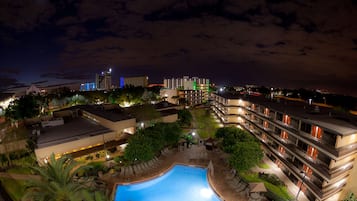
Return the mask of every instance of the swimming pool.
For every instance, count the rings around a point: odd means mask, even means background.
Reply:
[[[176,165],[163,175],[148,181],[125,185],[118,185],[116,190],[115,201],[221,201],[211,188],[208,182],[207,175],[207,169],[188,166],[180,165]]]

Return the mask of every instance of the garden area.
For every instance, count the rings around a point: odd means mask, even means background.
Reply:
[[[218,124],[215,120],[210,112],[210,110],[205,108],[197,108],[190,110],[191,114],[192,114],[193,118],[192,126],[197,129],[197,132],[201,138],[205,139],[206,138],[214,137],[215,135],[216,130],[219,128]]]
[[[252,172],[251,169],[256,166],[263,169],[268,169],[269,165],[262,163],[262,160],[264,155],[259,142],[252,135],[245,131],[235,127],[225,127],[223,128],[219,128],[216,133],[216,137],[219,141],[221,149],[226,153],[230,154],[228,160],[230,166],[238,172],[238,176],[246,183],[257,182],[263,182],[268,192],[264,195],[269,199],[277,201],[284,201],[291,200],[293,197],[289,194],[286,186],[276,175],[272,174],[268,174],[262,173]]]
[[[266,197],[272,200],[279,201],[285,201],[292,200],[293,198],[289,193],[286,186],[285,185],[276,175],[270,174],[259,173],[247,171],[243,171],[245,172],[240,172],[239,175],[244,181],[249,182],[263,182],[268,191],[266,194]]]

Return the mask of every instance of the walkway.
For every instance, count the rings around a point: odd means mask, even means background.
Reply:
[[[9,178],[17,180],[23,180],[36,179],[40,179],[40,176],[36,175],[26,174],[20,174],[12,173],[0,172],[0,177],[5,178]]]
[[[287,186],[290,194],[294,196],[296,196],[299,190],[299,188],[282,172],[280,168],[278,168],[276,164],[271,161],[270,159],[266,158],[263,159],[263,161],[271,168],[267,169],[264,169],[256,167],[251,170],[257,172],[262,172],[272,174],[274,174],[279,177],[280,180],[284,182]],[[305,196],[303,192],[301,191],[299,194],[298,201],[309,201],[309,199]]]

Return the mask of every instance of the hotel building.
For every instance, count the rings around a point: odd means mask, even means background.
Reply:
[[[164,79],[164,88],[163,90],[177,90],[177,96],[181,98],[185,98],[186,101],[188,105],[194,105],[203,103],[207,101],[208,101],[209,94],[210,88],[210,83],[209,79],[203,78],[194,77],[190,78],[189,76],[185,76],[182,78],[178,78]],[[166,91],[163,93],[159,93],[162,94],[167,94],[167,92]],[[170,100],[170,96],[169,99],[167,100]]]
[[[220,120],[225,125],[233,125],[246,130],[259,139],[266,155],[285,173],[287,177],[301,189],[310,200],[329,201],[342,200],[348,192],[357,193],[357,183],[356,179],[357,173],[357,163],[356,159],[357,155],[357,124],[356,117],[352,115],[339,113],[329,108],[283,98],[268,99],[261,96],[255,96],[227,94],[212,94],[212,109]]]

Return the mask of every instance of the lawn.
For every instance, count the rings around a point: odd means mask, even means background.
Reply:
[[[8,178],[2,178],[0,179],[6,191],[12,199],[12,200],[16,201],[20,201],[24,194],[26,189],[25,185],[26,183],[26,181],[20,180],[16,180]]]
[[[3,186],[10,196],[14,201],[20,201],[26,190],[26,181],[24,180],[18,180],[7,178],[0,178],[1,182],[2,182]],[[30,172],[31,172],[29,168],[19,167],[15,168],[12,168],[7,171],[7,172],[11,173],[24,174],[30,174]]]
[[[270,167],[268,164],[264,163],[260,163],[259,162],[258,167],[264,169],[269,169]]]
[[[264,182],[265,186],[266,187],[268,191],[267,195],[275,200],[283,201],[290,200],[294,197],[290,195],[285,186],[275,185],[267,181],[260,178],[259,177],[257,173],[253,173],[245,172],[246,173],[241,173],[239,174],[242,178],[248,182]]]
[[[214,137],[216,131],[219,127],[217,122],[214,119],[209,109],[201,108],[191,109],[190,111],[193,117],[193,125],[197,130],[197,131],[201,138],[205,138]]]

